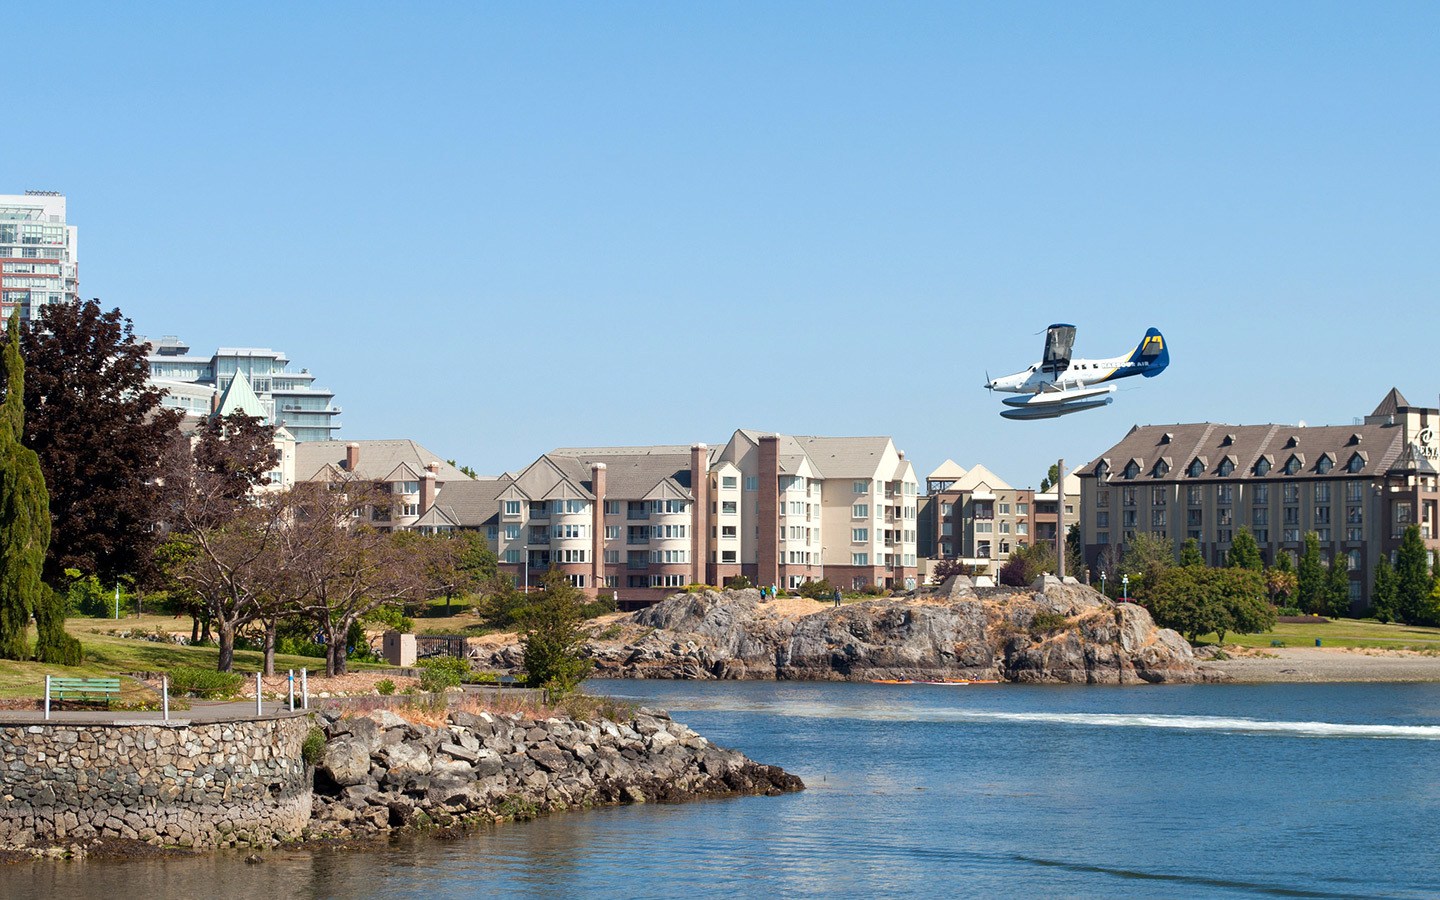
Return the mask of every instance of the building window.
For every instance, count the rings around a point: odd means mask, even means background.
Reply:
[[[508,540],[517,540],[520,536],[520,525],[507,525],[505,528],[505,538]]]
[[[1365,461],[1359,453],[1355,453],[1351,457],[1346,467],[1348,472],[1354,474],[1358,474],[1364,467]]]
[[[1295,475],[1301,470],[1302,464],[1298,457],[1292,454],[1287,461],[1283,470],[1285,475]]]
[[[1331,520],[1331,508],[1328,506],[1318,506],[1314,508],[1314,517],[1313,522],[1316,524],[1329,524]]]
[[[1254,474],[1261,477],[1265,476],[1271,469],[1271,464],[1268,459],[1262,457],[1254,466]]]
[[[1252,523],[1257,526],[1263,526],[1268,525],[1268,508],[1262,507],[1257,507],[1252,510]]]
[[[1002,515],[1010,515],[1010,508],[1011,504],[1003,502],[998,504],[998,512]]]
[[[504,504],[504,512],[507,517],[518,517],[521,513],[521,502],[516,500],[507,500]]]
[[[521,561],[521,551],[517,549],[509,549],[504,552],[504,562],[507,564],[519,564]]]
[[[979,541],[976,546],[977,546],[976,556],[980,558],[991,558],[991,541]]]
[[[1137,477],[1140,471],[1140,466],[1133,460],[1128,463],[1123,471],[1123,477],[1128,480],[1132,480]]]
[[[1318,483],[1314,485],[1314,501],[1317,503],[1329,503],[1331,499],[1331,485],[1327,483]]]
[[[604,562],[607,564],[619,564],[620,560],[620,551],[616,550],[604,550]]]
[[[1188,475],[1193,478],[1200,477],[1204,474],[1205,468],[1204,463],[1196,457],[1189,466],[1188,471]]]
[[[609,588],[617,588],[619,584],[619,575],[606,575],[604,578],[604,585]]]
[[[499,527],[495,525],[487,526],[487,537],[493,541],[498,540]]]
[[[737,560],[737,551],[731,550],[721,551],[721,563],[735,563]]]
[[[1333,462],[1328,454],[1322,454],[1316,465],[1316,472],[1322,475],[1327,474],[1333,469]]]
[[[738,514],[738,505],[736,501],[723,501],[721,504],[721,514],[730,515]]]
[[[1283,509],[1283,523],[1287,525],[1299,525],[1299,511],[1298,507],[1288,506]]]
[[[942,542],[940,545],[940,553],[943,558],[949,558],[952,554],[952,545],[948,542]]]
[[[947,521],[942,523],[941,528],[941,532],[942,536],[953,536],[953,523]]]
[[[852,530],[852,543],[860,543],[867,542],[869,538],[868,533],[868,529],[864,528],[856,528]]]
[[[1233,510],[1229,508],[1221,508],[1217,510],[1217,525],[1233,527]]]
[[[1109,496],[1110,492],[1107,490],[1102,490],[1097,492],[1096,499],[1096,504],[1098,508],[1105,508],[1109,506]]]
[[[1345,489],[1346,500],[1350,502],[1360,502],[1363,498],[1363,490],[1364,486],[1363,482],[1357,481],[1347,481]]]
[[[1282,542],[1294,543],[1299,541],[1299,528],[1287,528],[1282,529]]]
[[[619,540],[621,536],[621,530],[620,526],[612,526],[608,525],[604,527],[604,536],[606,540]]]
[[[868,553],[852,553],[852,565],[859,566],[865,566],[869,565],[868,557]]]
[[[1362,562],[1362,558],[1361,551],[1357,549],[1351,549],[1346,555],[1348,571],[1354,572],[1360,569]]]
[[[1152,488],[1152,505],[1161,506],[1166,503],[1166,489],[1162,487]]]
[[[400,515],[407,517],[419,516],[419,505],[414,503],[406,503],[401,504]]]
[[[1230,458],[1226,457],[1221,462],[1218,468],[1218,474],[1222,477],[1228,477],[1233,473],[1235,466],[1234,462]]]
[[[1096,543],[1100,545],[1108,545],[1109,543],[1110,536],[1108,531],[1098,531],[1096,534]]]
[[[1186,489],[1187,505],[1194,506],[1199,506],[1202,502],[1202,491],[1199,485],[1188,485]]]
[[[977,521],[975,524],[974,529],[976,533],[993,533],[993,522],[989,521]]]
[[[1097,528],[1108,528],[1109,524],[1109,515],[1108,511],[1098,511],[1096,514],[1096,524]]]
[[[1216,503],[1223,505],[1230,505],[1233,501],[1233,485],[1216,485]]]
[[[585,563],[587,560],[587,552],[584,550],[567,549],[560,552],[560,561],[564,563]]]
[[[1269,500],[1269,486],[1265,484],[1257,484],[1252,489],[1252,498],[1254,503],[1258,505],[1263,504],[1268,504]]]
[[[603,507],[603,511],[605,515],[621,515],[621,503],[617,500],[605,500]]]
[[[1162,528],[1166,527],[1166,510],[1162,509],[1154,509],[1152,512],[1152,528]]]
[[[868,519],[869,515],[869,511],[868,504],[855,504],[852,508],[852,518],[859,519]],[[949,515],[948,510],[944,514]]]
[[[1028,515],[1028,503],[1016,503],[1016,516],[1024,516]]]
[[[738,478],[735,476],[722,476],[721,481],[722,488],[727,489],[734,489],[738,487]]]
[[[852,490],[854,494],[864,494],[868,493],[868,481],[857,481],[852,481]]]
[[[1299,502],[1299,489],[1298,485],[1288,484],[1283,486],[1283,494],[1282,498],[1284,503],[1291,504]]]
[[[722,526],[720,530],[720,537],[723,539],[734,539],[738,537],[738,526]]]
[[[1187,510],[1187,526],[1191,528],[1203,528],[1203,511],[1197,509]]]
[[[745,476],[744,483],[744,490],[750,492],[757,492],[759,489],[759,480],[758,476]]]

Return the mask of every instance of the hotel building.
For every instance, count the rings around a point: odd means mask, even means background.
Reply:
[[[1440,409],[1412,405],[1394,388],[1360,424],[1327,426],[1189,424],[1134,427],[1121,441],[1081,469],[1081,523],[1085,560],[1092,568],[1113,567],[1125,544],[1142,531],[1171,542],[1177,551],[1188,538],[1196,539],[1209,565],[1222,565],[1238,528],[1249,526],[1268,565],[1282,552],[1298,559],[1307,531],[1319,535],[1323,560],[1339,557],[1349,571],[1352,609],[1368,606],[1372,568],[1382,554],[1393,555],[1407,526],[1417,524],[1433,558],[1440,545],[1437,526]]]
[[[46,191],[27,191],[21,195],[0,195],[0,312],[7,321],[12,312],[18,309],[22,319],[28,320],[38,314],[40,308],[50,303],[78,301],[78,229],[67,223],[66,199],[63,194]]]

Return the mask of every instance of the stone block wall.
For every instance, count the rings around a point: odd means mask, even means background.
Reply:
[[[300,750],[311,724],[307,716],[276,719],[200,724],[163,723],[0,725],[0,844],[12,846],[122,838],[167,845],[210,847],[234,843],[264,844],[301,835],[311,816],[312,778]]]

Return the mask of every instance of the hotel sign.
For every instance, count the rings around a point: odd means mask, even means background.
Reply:
[[[1420,430],[1418,436],[1417,453],[1423,458],[1434,461],[1440,458],[1440,444],[1437,445],[1435,429],[1427,427]]]

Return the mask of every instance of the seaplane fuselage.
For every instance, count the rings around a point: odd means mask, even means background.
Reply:
[[[1008,408],[1001,411],[1002,416],[1014,419],[1052,418],[1110,404],[1119,379],[1133,376],[1154,377],[1168,367],[1169,357],[1163,336],[1156,328],[1149,329],[1137,347],[1129,353],[1109,358],[1093,359],[1071,359],[1070,354],[1075,328],[1068,325],[1055,325],[1048,328],[1044,359],[1022,371],[989,380],[985,385],[989,390],[1025,396],[1002,400]]]

